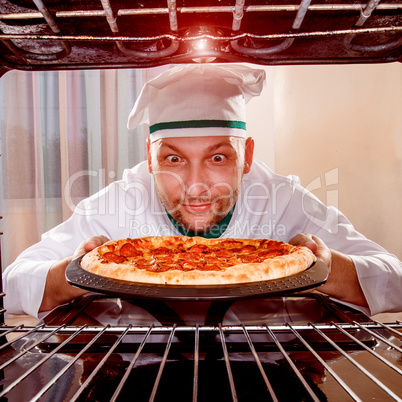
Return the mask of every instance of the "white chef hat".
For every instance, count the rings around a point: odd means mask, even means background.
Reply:
[[[216,136],[227,135],[241,137],[246,137],[245,105],[251,98],[260,94],[265,84],[265,71],[261,69],[255,69],[243,65],[227,64],[189,64],[170,69],[145,84],[128,118],[128,128],[132,129],[143,123],[149,124],[151,142],[168,137]]]

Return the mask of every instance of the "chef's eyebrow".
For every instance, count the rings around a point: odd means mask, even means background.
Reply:
[[[179,150],[176,146],[168,144],[162,143],[160,146],[160,148],[168,148],[172,150],[172,151],[179,152]]]
[[[220,143],[209,146],[206,150],[206,152],[212,152],[216,150],[224,147],[228,147],[232,149],[233,150],[234,149],[233,145],[229,142],[220,142]],[[175,146],[176,145],[163,143],[161,144],[161,148],[164,147],[168,148],[175,152],[179,152],[178,153],[182,152],[179,147]]]
[[[222,142],[211,146],[207,148],[207,151],[212,152],[220,148],[228,147],[232,149],[234,149],[233,145],[229,142]]]

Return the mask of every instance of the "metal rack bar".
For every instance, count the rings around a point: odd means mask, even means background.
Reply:
[[[103,329],[99,331],[97,335],[87,344],[85,346],[69,363],[52,378],[52,380],[47,383],[41,390],[41,391],[36,394],[34,398],[31,399],[31,402],[33,402],[39,400],[56,382],[61,376],[65,374],[70,367],[78,360],[83,353],[87,350],[102,336],[105,331],[107,327],[104,327]]]
[[[355,324],[361,329],[385,343],[389,346],[398,351],[401,353],[402,353],[402,348],[395,345],[391,342],[382,336],[380,334],[376,333],[368,328],[367,328],[356,322],[353,323]]]
[[[252,48],[240,45],[238,40],[231,41],[230,44],[233,49],[237,52],[248,55],[259,56],[263,56],[272,54],[280,52],[290,47],[294,43],[295,38],[287,38],[282,42],[275,46],[266,47],[260,48]],[[291,28],[292,32],[298,31],[307,13],[311,0],[302,0],[300,6],[297,11],[296,15]],[[238,28],[240,29],[240,25]]]
[[[233,401],[238,401],[233,375],[230,364],[228,351],[227,348],[224,334],[222,329],[222,325],[220,323],[219,326],[219,333],[223,352],[229,381],[231,393]]]
[[[167,0],[168,9],[169,17],[170,28],[173,32],[177,32],[178,30],[177,11],[177,7],[176,0]]]
[[[0,393],[0,397],[4,396],[7,393],[11,390],[26,378],[38,368],[42,365],[48,360],[52,357],[61,349],[66,345],[74,338],[81,333],[85,326],[82,327],[82,328],[73,334],[60,344],[50,353],[46,355],[37,363],[29,369],[22,375],[13,382],[6,388]]]
[[[334,323],[333,324],[336,328],[347,336],[367,351],[385,364],[389,367],[394,370],[399,374],[402,375],[402,370],[401,370],[397,367],[381,356],[362,342],[339,326],[338,324]]]
[[[317,332],[349,361],[363,373],[379,387],[389,395],[397,401],[402,402],[402,399],[397,396],[394,392],[387,387],[380,381],[371,373],[364,367],[354,359],[341,348],[326,335],[313,324],[310,324]]]
[[[23,324],[12,327],[8,327],[4,332],[0,334],[0,338],[5,337],[9,334],[13,332],[17,332],[19,328],[20,329],[24,327],[24,325]],[[0,348],[1,350],[1,346]]]
[[[278,399],[266,374],[262,366],[262,365],[252,341],[248,332],[244,325],[242,326],[243,330],[251,351],[253,355],[260,372],[263,379],[270,395],[273,402],[277,402],[279,400]]]
[[[233,12],[233,14],[232,31],[235,32],[239,30],[241,25],[241,22],[243,18],[244,14],[245,0],[236,0],[236,3]]]
[[[310,5],[308,10],[316,12],[333,11],[347,12],[354,11],[360,12],[364,8],[365,4],[351,3],[353,4],[314,4]],[[270,12],[274,13],[281,12],[294,12],[299,9],[299,5],[276,5],[246,5],[243,11],[247,13]],[[182,14],[205,13],[233,13],[236,6],[200,6],[198,7],[177,7],[177,11]],[[64,11],[54,11],[55,18],[71,18],[106,17],[105,10],[82,10]],[[150,8],[141,9],[119,9],[116,13],[117,17],[126,16],[135,16],[152,15],[169,14],[169,8]],[[44,18],[40,12],[30,11],[29,12],[13,13],[0,13],[0,19],[5,20],[23,20]],[[382,11],[390,11],[402,9],[402,3],[380,3],[376,9]]]
[[[399,332],[393,328],[390,327],[390,326],[383,323],[381,323],[375,320],[372,321],[375,322],[375,323],[383,328],[384,328],[388,331],[397,336],[401,339],[402,339],[402,332]],[[396,321],[400,324],[402,323],[401,321]]]
[[[71,53],[71,46],[67,40],[62,40],[61,44],[63,48],[59,51],[54,53],[36,53],[29,51],[27,51],[17,46],[10,40],[6,40],[2,42],[11,52],[18,56],[28,60],[38,60],[42,61],[55,60],[59,60],[67,56]],[[44,18],[52,32],[56,34],[60,34],[61,32],[57,24],[53,18],[51,14],[45,5],[42,0],[34,0],[35,4],[39,10],[43,18]]]
[[[356,35],[354,34],[349,34],[345,36],[344,43],[345,47],[354,51],[362,53],[365,52],[376,52],[393,49],[402,45],[402,38],[398,38],[390,42],[380,45],[359,45],[352,43]],[[362,27],[370,17],[379,5],[381,0],[370,0],[365,7],[361,9],[360,15],[358,19],[355,24],[355,27]]]
[[[127,379],[131,372],[137,360],[151,333],[154,328],[153,324],[149,328],[137,350],[137,351],[125,372],[124,376],[122,378],[111,399],[110,398],[110,402],[115,402],[117,399],[127,380]]]
[[[198,399],[198,389],[199,367],[199,339],[200,335],[199,326],[197,323],[195,330],[194,354],[194,362],[193,383],[193,394],[192,398],[193,402],[196,402]]]
[[[353,391],[336,373],[320,356],[310,345],[300,334],[300,333],[295,330],[291,324],[287,324],[293,333],[303,344],[313,355],[331,375],[342,387],[355,401],[361,401],[361,400]]]
[[[174,334],[176,329],[176,325],[174,324],[168,340],[166,346],[164,354],[158,372],[151,395],[149,400],[150,402],[155,400],[156,395],[160,382],[162,375],[167,359],[171,346],[173,339]]]
[[[155,334],[159,333],[170,334],[172,326],[134,326],[129,331],[128,335],[139,334],[145,334],[151,329]],[[47,326],[41,324],[37,326],[24,326],[22,325],[15,327],[15,332],[20,333],[20,332],[27,333],[27,331],[48,332],[53,330],[57,326]],[[243,329],[241,325],[226,325],[222,326],[224,332],[239,333],[243,333]],[[126,330],[126,326],[110,326],[105,328],[105,332],[111,334],[119,334]],[[265,332],[266,325],[247,325],[246,327],[249,332]],[[352,330],[361,329],[359,322],[340,324],[344,330]],[[193,333],[196,329],[196,325],[178,326],[177,324],[176,331]],[[198,328],[203,332],[217,332],[219,328],[215,325],[206,325]],[[85,333],[94,334],[98,333],[100,329],[104,330],[104,327],[99,327],[87,326],[83,331]],[[368,323],[363,325],[363,329],[370,329],[375,330],[382,329],[382,324]],[[288,324],[283,325],[275,325],[270,327],[274,332],[286,331],[289,329]],[[60,329],[60,334],[66,333],[69,334],[76,331],[80,327],[71,326]],[[334,326],[330,323],[326,324],[315,324],[316,327],[322,330],[334,330]],[[311,325],[292,325],[297,331],[311,330]],[[402,330],[402,321],[396,321],[392,328],[398,328]],[[0,330],[8,331],[10,327],[4,326],[0,326]],[[0,336],[5,334],[1,332]]]
[[[58,328],[55,329],[33,343],[28,347],[22,350],[16,355],[12,357],[12,358],[0,365],[0,370],[2,370],[9,365],[27,353],[38,345],[42,343],[56,333],[61,328],[65,326],[66,325],[63,325]]]
[[[109,349],[108,351],[103,358],[92,372],[90,375],[73,396],[70,400],[70,402],[76,401],[89,384],[98,373],[108,359],[109,358],[126,335],[131,327],[131,325],[129,325],[118,338],[115,342]]]
[[[310,396],[314,401],[319,402],[320,400],[316,395],[302,375],[294,363],[290,358],[281,344],[270,328],[266,324],[266,329],[269,334],[274,341],[280,351],[285,358],[289,365],[292,369]]]
[[[19,340],[25,337],[25,336],[35,332],[36,331],[40,328],[44,328],[44,324],[41,325],[33,327],[31,327],[31,329],[26,332],[26,331],[18,337],[14,339],[13,339],[6,343],[0,346],[0,350],[1,350],[9,346]],[[24,326],[20,327],[23,328],[23,327]]]
[[[171,40],[170,46],[166,48],[161,50],[151,51],[141,51],[127,48],[123,42],[119,40],[116,40],[115,43],[118,49],[124,54],[137,57],[146,58],[159,58],[168,56],[174,53],[179,48],[179,43],[175,40]],[[119,32],[117,21],[117,17],[114,16],[112,8],[109,0],[100,0],[103,8],[105,12],[107,21],[111,30],[114,35],[117,35]],[[177,22],[177,18],[176,3],[174,0],[168,0],[168,12],[170,24],[170,28],[172,32],[177,32],[178,28]]]

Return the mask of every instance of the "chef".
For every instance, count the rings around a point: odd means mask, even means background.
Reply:
[[[260,94],[264,86],[265,71],[240,65],[194,65],[180,66],[167,71],[145,85],[128,119],[128,126],[131,130],[141,124],[148,124],[150,134],[147,142],[148,160],[124,172],[122,179],[79,203],[71,218],[43,235],[41,241],[23,252],[4,272],[5,307],[9,313],[37,315],[84,294],[84,290],[73,287],[66,282],[65,269],[71,260],[110,239],[133,237],[167,235],[196,235],[211,238],[270,238],[308,247],[327,264],[330,271],[328,281],[318,289],[339,301],[360,309],[370,315],[386,311],[402,311],[402,263],[394,256],[356,231],[348,220],[335,207],[327,207],[300,185],[298,178],[292,176],[284,177],[274,173],[265,164],[253,159],[254,141],[247,136],[245,106],[249,99]]]

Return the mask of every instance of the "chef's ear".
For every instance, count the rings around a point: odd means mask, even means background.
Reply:
[[[244,173],[246,174],[250,172],[252,163],[253,162],[254,144],[254,140],[250,137],[246,139],[245,150],[245,154]]]
[[[147,148],[147,152],[148,168],[149,172],[152,173],[151,160],[151,147],[150,138],[148,137],[146,141]]]

